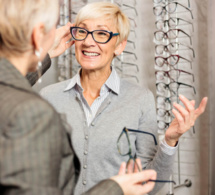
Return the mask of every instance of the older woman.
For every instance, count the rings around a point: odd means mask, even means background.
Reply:
[[[75,52],[76,58],[81,66],[80,71],[72,79],[52,85],[42,90],[41,93],[59,112],[66,113],[68,121],[72,127],[72,140],[75,152],[81,162],[81,172],[75,192],[77,195],[84,192],[97,183],[102,180],[116,174],[122,161],[126,161],[129,157],[118,154],[117,145],[118,138],[124,127],[144,131],[157,136],[157,125],[154,99],[152,94],[148,89],[139,87],[124,80],[120,79],[111,63],[114,57],[122,53],[125,47],[129,33],[129,23],[128,19],[116,5],[106,2],[90,3],[82,8],[77,15],[75,22],[75,27],[71,27],[71,33],[75,41]],[[145,134],[133,132],[129,132],[130,142],[133,154],[135,153],[140,159],[144,168],[152,168],[156,170],[158,174],[158,179],[167,180],[171,174],[177,144],[179,137],[193,125],[197,117],[203,112],[208,98],[203,99],[202,103],[198,109],[194,110],[194,102],[187,99],[183,96],[179,97],[184,104],[185,108],[177,104],[173,104],[177,110],[173,110],[175,119],[166,132],[165,138],[157,148],[154,143],[153,138]],[[151,193],[154,193],[160,188],[158,187]]]
[[[79,165],[78,160],[73,151],[68,133],[70,130],[66,124],[52,106],[44,100],[36,93],[32,89],[25,77],[28,72],[36,71],[42,65],[41,61],[45,58],[43,62],[43,71],[50,66],[50,59],[47,55],[48,50],[51,57],[57,56],[63,52],[74,43],[68,40],[72,37],[69,31],[70,25],[55,30],[58,18],[59,6],[58,0],[27,0],[23,1],[11,0],[0,0],[0,89],[0,192],[2,195],[7,194],[45,195],[50,194],[55,195],[62,194],[69,195],[73,194],[73,190],[77,179],[75,165]],[[87,194],[141,194],[146,193],[153,188],[153,182],[149,182],[142,186],[141,182],[156,178],[156,173],[151,170],[147,172],[135,173],[128,175],[124,175],[125,171],[125,162],[120,169],[120,175],[104,181],[85,193]],[[27,76],[33,84],[36,78],[36,72]]]

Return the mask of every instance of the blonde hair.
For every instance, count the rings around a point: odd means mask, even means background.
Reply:
[[[36,24],[43,23],[45,27],[45,31],[47,32],[53,28],[57,21],[59,16],[59,0],[0,0],[0,57],[4,57],[12,55],[18,55],[32,49],[31,40],[32,31]]]
[[[118,44],[124,40],[127,40],[129,35],[130,29],[130,25],[128,17],[123,13],[117,5],[109,2],[93,2],[95,3],[90,3],[85,6],[82,8],[81,8],[76,17],[75,22],[75,26],[77,26],[83,21],[87,19],[94,19],[98,18],[105,17],[108,19],[112,19],[113,20],[117,30],[120,34],[118,37],[117,44]]]

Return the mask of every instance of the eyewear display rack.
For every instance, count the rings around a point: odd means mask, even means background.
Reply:
[[[135,52],[136,48],[135,39],[136,41],[136,29],[137,25],[136,23],[136,19],[138,15],[136,8],[136,0],[110,0],[110,2],[118,5],[126,14],[129,18],[131,26],[130,34],[128,39],[126,48],[124,52],[120,55],[115,57],[112,64],[116,69],[120,76],[135,82],[139,82],[138,75],[137,77],[137,72],[139,72],[139,68],[137,62],[137,57]],[[70,78],[75,75],[80,68],[80,66],[75,58],[75,51],[74,47],[69,49],[57,59],[58,81],[66,80]],[[87,3],[93,2],[97,2],[100,0],[63,0],[62,6],[60,8],[60,26],[64,25],[68,22],[74,22],[75,17],[80,8],[83,7]]]
[[[179,93],[184,95],[188,98],[192,100],[196,92],[194,85],[194,76],[192,67],[192,63],[195,57],[195,53],[192,47],[192,37],[194,32],[193,21],[193,14],[191,9],[190,0],[180,0],[176,1],[170,0],[153,0],[154,3],[153,12],[156,18],[155,27],[156,25],[156,31],[154,32],[155,52],[155,66],[156,86],[157,98],[156,96],[157,110],[158,134],[164,135],[166,130],[174,117],[172,113],[173,105],[174,102],[181,104],[179,97]],[[178,171],[178,177],[177,181],[178,185],[174,187],[171,183],[168,195],[174,194],[173,189],[177,188],[180,186],[185,186],[189,187],[192,185],[185,185],[181,184],[180,152],[180,148],[178,148]],[[193,126],[193,134],[195,130]]]
[[[137,63],[138,57],[137,59],[136,50],[136,46],[137,34],[136,32],[137,24],[136,20],[138,16],[138,13],[136,8],[136,4],[137,4],[136,0],[111,0],[111,2],[117,4],[120,8],[126,15],[129,19],[130,23],[130,31],[125,50],[123,51],[121,55],[115,57],[112,63],[112,64],[115,68],[120,76],[132,82],[136,82],[139,83],[138,73],[139,71],[139,67]]]

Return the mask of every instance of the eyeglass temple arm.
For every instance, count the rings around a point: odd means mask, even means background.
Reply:
[[[184,85],[189,87],[192,88],[193,88],[195,95],[196,93],[196,91],[194,86],[183,83],[178,82],[178,84]]]
[[[192,41],[191,36],[184,31],[180,29],[174,29],[180,31],[189,37],[190,41],[191,46],[192,45]]]
[[[153,137],[155,145],[157,145],[157,141],[155,135],[151,133],[144,131],[137,130],[131,129],[126,129],[129,131],[140,133],[142,133],[150,135]]]
[[[192,61],[189,60],[181,56],[178,56],[181,58],[189,62],[192,69]]]
[[[189,11],[191,15],[191,16],[193,20],[193,15],[191,9],[190,9],[183,5],[177,2],[174,2],[177,4],[183,7]],[[190,7],[190,6],[189,5],[189,7]]]

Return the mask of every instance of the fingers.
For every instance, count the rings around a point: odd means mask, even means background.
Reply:
[[[76,25],[73,23],[68,22],[66,25],[70,27],[74,27]]]
[[[199,107],[195,110],[195,119],[199,117],[205,110],[208,100],[207,96],[206,98],[205,96],[200,103]]]
[[[120,167],[118,174],[119,175],[124,175],[126,172],[126,164],[127,163],[123,162]]]
[[[128,175],[129,173],[133,173],[134,169],[134,163],[133,159],[129,159],[128,163],[127,164],[127,171]]]
[[[147,193],[152,190],[155,184],[154,182],[148,182],[146,181],[152,180],[156,180],[156,172],[153,170],[143,170],[145,171],[140,171],[142,172],[128,174],[118,175],[111,178],[113,180],[119,184],[123,191],[125,195],[132,194],[143,194]],[[142,185],[143,182],[147,182],[146,184]],[[120,173],[121,174],[121,170]]]
[[[179,118],[177,116],[179,116],[178,112],[179,114],[180,112],[181,117],[180,118],[182,117],[184,123],[188,123],[190,118],[189,112],[182,106],[180,104],[174,103],[173,102],[173,106],[177,109],[177,111],[176,118]],[[174,110],[173,114],[175,115],[176,112]],[[182,121],[180,119],[178,120]]]
[[[70,48],[75,42],[73,39],[71,42],[70,40],[67,44],[66,42],[66,49]]]
[[[134,168],[134,172],[138,172],[142,171],[142,169],[141,160],[138,158],[136,158]]]

